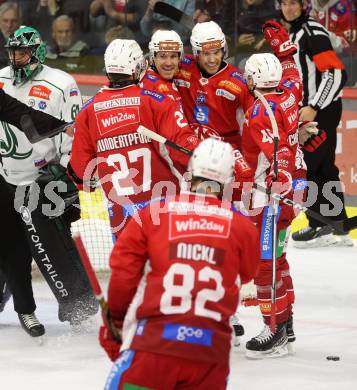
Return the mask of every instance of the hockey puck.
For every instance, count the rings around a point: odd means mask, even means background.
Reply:
[[[338,356],[327,356],[326,359],[332,361],[339,361],[340,359],[340,357]]]

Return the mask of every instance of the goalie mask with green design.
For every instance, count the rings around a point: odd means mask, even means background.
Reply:
[[[41,69],[46,57],[46,46],[37,30],[31,27],[22,26],[14,32],[8,39],[6,46],[5,46],[8,51],[10,61],[11,75],[14,84],[19,84],[28,80]],[[27,53],[29,57],[25,57]]]

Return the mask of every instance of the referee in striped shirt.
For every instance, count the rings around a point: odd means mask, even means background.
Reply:
[[[335,206],[335,210],[342,207],[338,215],[330,217],[337,220],[346,218],[342,188],[339,179],[339,171],[335,164],[335,153],[337,133],[336,129],[341,118],[342,110],[341,92],[347,78],[344,66],[333,49],[328,31],[319,23],[312,18],[305,12],[303,0],[280,0],[282,17],[290,25],[289,34],[292,41],[299,48],[294,58],[299,69],[303,83],[303,97],[299,114],[299,121],[318,121],[318,128],[325,131],[327,136],[326,141],[313,152],[304,151],[305,161],[307,165],[307,179],[316,183],[318,187],[317,201],[310,208],[315,211],[322,213],[321,205],[328,204],[329,211]],[[292,237],[296,246],[302,248],[316,246],[336,245],[349,246],[353,244],[348,235],[336,236],[329,226],[322,226],[320,222],[309,217],[309,226],[293,234]],[[340,201],[334,205],[323,196],[323,186],[330,181],[336,182],[336,186],[333,190],[334,197],[330,192],[331,199],[338,197]]]

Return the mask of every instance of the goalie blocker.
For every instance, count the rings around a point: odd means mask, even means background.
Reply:
[[[26,233],[33,258],[59,304],[58,317],[60,321],[68,321],[72,324],[76,324],[92,315],[96,314],[98,310],[98,303],[94,296],[77,250],[72,240],[70,228],[72,222],[78,220],[80,216],[78,194],[73,184],[67,176],[63,167],[58,164],[49,164],[43,174],[29,187],[18,187],[15,199],[15,207],[20,213],[25,226]],[[47,186],[50,182],[52,186]]]

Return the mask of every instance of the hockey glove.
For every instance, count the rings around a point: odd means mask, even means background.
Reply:
[[[78,191],[76,187],[67,174],[66,170],[63,166],[58,163],[49,163],[40,170],[41,175],[37,178],[36,182],[39,186],[41,188],[42,196],[46,198],[46,189],[55,191],[58,196],[61,197],[64,202],[64,209],[60,207],[58,208],[58,212],[54,211],[54,213],[48,216],[52,218],[61,215],[65,212],[75,203],[79,203]],[[48,187],[49,184],[55,182],[59,182],[58,187]]]
[[[265,181],[266,181],[266,185],[269,190],[270,188],[272,192],[280,194],[284,196],[290,192],[292,188],[292,177],[290,173],[284,170],[279,170],[277,176],[273,173],[275,172],[270,172]]]
[[[262,27],[265,39],[269,44],[274,53],[280,60],[292,55],[296,53],[297,49],[296,45],[292,43],[287,32],[283,26],[279,23],[275,21],[271,20],[265,23]]]
[[[253,172],[241,153],[238,149],[234,149],[235,169],[235,181],[240,182],[253,182],[254,177]]]
[[[326,140],[327,136],[326,132],[323,130],[319,130],[316,126],[318,122],[312,122],[307,121],[299,123],[299,143],[301,147],[302,147],[304,151],[313,152]]]
[[[272,192],[281,194],[283,196],[290,192],[292,187],[292,175],[288,172],[292,159],[295,163],[295,155],[293,159],[291,153],[291,152],[287,146],[281,146],[277,152],[277,165],[278,171],[277,176],[274,172],[273,161],[271,161],[271,170],[265,180],[267,188],[272,190]]]
[[[99,333],[99,340],[100,344],[107,354],[111,361],[115,361],[119,356],[120,353],[121,343],[113,338],[111,333],[107,326],[103,324],[100,328]],[[118,332],[121,333],[122,325],[123,325],[123,321],[115,320],[111,320],[114,327],[115,326],[116,327]]]

